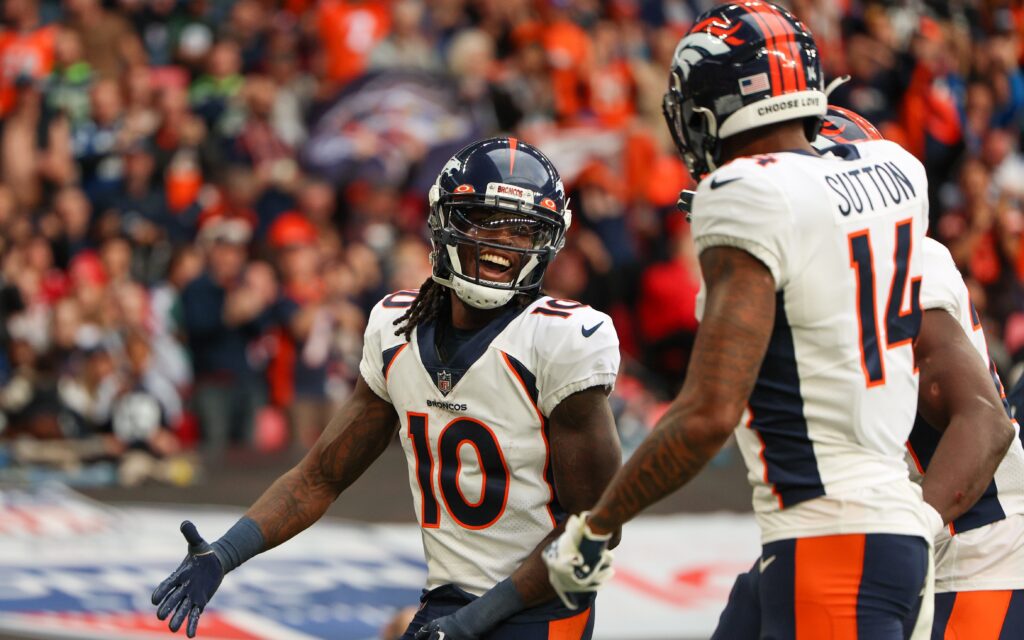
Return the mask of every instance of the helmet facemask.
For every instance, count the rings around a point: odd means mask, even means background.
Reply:
[[[714,113],[709,109],[696,105],[694,98],[687,90],[678,69],[672,69],[670,81],[670,88],[663,98],[663,114],[676,146],[694,180],[699,180],[705,175],[716,169],[720,162],[719,156],[721,144],[718,135],[718,123]]]
[[[460,299],[475,308],[492,309],[505,305],[517,294],[536,294],[540,288],[544,272],[564,242],[565,225],[560,215],[519,199],[473,194],[442,194],[436,184],[431,193],[431,210],[429,224],[431,230],[433,278],[436,282],[453,289]]]

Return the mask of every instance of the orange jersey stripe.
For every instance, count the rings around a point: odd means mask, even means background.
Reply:
[[[772,493],[777,499],[780,509],[785,508],[782,497],[775,484],[770,481],[768,477],[768,465],[765,456],[766,443],[761,433],[753,428],[752,424],[755,416],[752,408],[748,402],[747,410],[750,415],[746,425],[747,428],[755,432],[761,444],[759,454],[759,458],[763,466],[764,471],[763,476],[763,481],[770,486]]]
[[[405,342],[398,350],[391,359],[391,360],[388,364],[387,368],[383,374],[386,381],[392,367],[399,356],[405,349],[410,344]]]
[[[525,382],[512,364],[507,354],[502,351],[501,354],[508,369],[519,383],[527,399],[536,412],[541,426],[540,433],[545,447],[546,459],[543,474],[545,482],[548,485],[550,497],[547,506],[547,510],[553,527],[557,527],[557,521],[552,509],[552,504],[555,498],[555,487],[548,480],[551,463],[551,449],[545,427],[545,419],[541,411],[530,394]]]
[[[548,640],[580,640],[587,626],[591,611],[589,608],[574,616],[563,619],[550,621],[548,629]]]
[[[812,640],[822,637],[822,630],[831,629],[830,640],[858,640],[857,621],[857,603],[862,573],[866,538],[864,534],[838,535],[797,539],[795,550],[795,614],[796,640]]]
[[[981,591],[961,592],[957,594],[944,634],[944,640],[960,640],[968,638],[972,640],[999,640],[1005,617],[1011,601],[1012,591],[1001,590],[999,591]]]
[[[500,352],[507,367],[518,382],[524,392],[526,398],[535,411],[542,426],[544,422],[544,416],[530,394],[525,382],[512,364],[507,354],[504,351]]]

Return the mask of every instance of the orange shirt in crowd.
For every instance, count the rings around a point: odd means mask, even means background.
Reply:
[[[329,78],[340,83],[349,82],[363,73],[370,53],[376,44],[389,33],[391,19],[389,2],[347,2],[343,0],[326,0],[318,5],[317,26],[326,57],[326,71]]]
[[[551,78],[556,112],[560,118],[571,119],[577,116],[582,106],[581,89],[583,85],[582,75],[590,63],[591,55],[591,45],[588,33],[570,20],[560,20],[544,27],[541,41],[551,68]]]
[[[927,135],[944,145],[953,146],[961,139],[961,129],[959,116],[953,96],[949,91],[936,84],[934,75],[921,64],[912,73],[911,81],[903,100],[900,121],[906,137],[905,148],[920,159],[924,160]]]
[[[56,37],[56,29],[50,25],[28,32],[3,31],[0,35],[0,116],[7,114],[14,105],[16,97],[16,83],[19,77],[28,77],[34,80],[40,80],[48,76],[53,68]]]
[[[601,125],[612,129],[626,124],[634,113],[634,84],[632,72],[628,62],[624,60],[616,60],[597,69],[590,74],[589,93],[590,109],[599,120]]]

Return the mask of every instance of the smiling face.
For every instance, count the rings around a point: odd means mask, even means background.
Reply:
[[[458,255],[466,276],[492,282],[511,283],[517,278],[528,255],[522,251],[538,248],[550,241],[551,227],[537,220],[516,212],[478,208],[452,214],[454,226],[469,240],[459,244]]]

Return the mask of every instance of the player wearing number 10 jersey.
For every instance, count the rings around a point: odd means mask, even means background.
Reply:
[[[619,367],[618,341],[610,317],[582,304],[539,295],[544,271],[563,244],[571,218],[560,176],[542,152],[514,138],[493,138],[467,146],[447,163],[429,194],[433,274],[419,290],[392,293],[374,307],[366,329],[360,378],[352,396],[300,464],[278,480],[225,536],[208,546],[189,522],[182,526],[190,545],[187,560],[152,594],[161,619],[170,616],[173,631],[188,617],[191,637],[202,609],[225,573],[255,554],[289,539],[320,517],[334,499],[374,461],[397,434],[407,457],[409,481],[429,569],[423,603],[403,638],[461,640],[484,637],[494,640],[581,640],[590,638],[594,623],[593,598],[580,598],[572,611],[554,598],[539,552],[560,530],[566,512],[591,506],[620,464],[620,450],[607,397]]]

